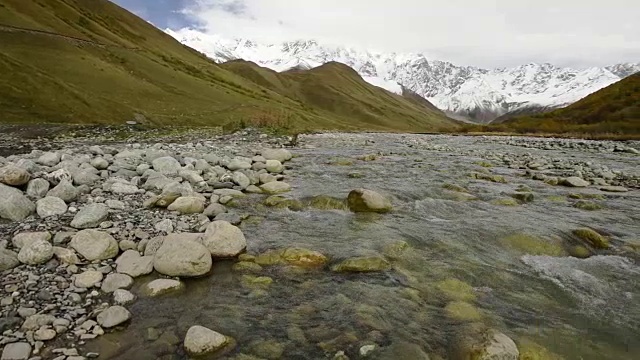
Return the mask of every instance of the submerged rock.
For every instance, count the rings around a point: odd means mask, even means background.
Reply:
[[[480,360],[518,360],[520,355],[518,348],[512,339],[500,332],[494,330],[486,329],[481,324],[473,324],[461,332],[453,342],[451,360],[465,360],[469,359]]]
[[[178,291],[184,288],[184,284],[178,280],[164,279],[159,279],[150,282],[143,287],[143,292],[148,296],[154,297],[177,291]]]
[[[375,256],[371,257],[360,257],[348,259],[333,267],[332,270],[338,272],[372,272],[383,271],[391,269],[391,265],[384,259],[380,257]]]
[[[501,242],[508,247],[526,254],[535,255],[560,256],[565,256],[566,252],[561,244],[555,240],[538,238],[538,237],[526,234],[513,234],[502,239]]]
[[[201,326],[192,326],[187,332],[184,342],[185,351],[192,356],[201,356],[213,353],[225,347],[229,343],[229,339],[225,336],[217,332]]]
[[[448,317],[454,320],[466,322],[477,321],[481,320],[482,316],[481,314],[475,306],[467,302],[463,301],[455,301],[446,305],[444,310]]]
[[[567,178],[562,180],[561,184],[565,186],[572,187],[586,187],[590,185],[590,183],[583,179],[579,177],[569,177]]]
[[[591,229],[587,228],[580,229],[573,230],[573,234],[582,240],[595,248],[600,249],[608,249],[610,246],[609,241],[604,237],[595,231]]]
[[[392,205],[389,199],[374,191],[365,189],[357,189],[350,192],[347,200],[349,208],[354,212],[369,212],[386,213],[392,211]]]
[[[436,288],[445,295],[448,299],[452,300],[463,301],[471,301],[475,299],[476,295],[472,287],[467,283],[457,279],[451,278],[437,283]]]

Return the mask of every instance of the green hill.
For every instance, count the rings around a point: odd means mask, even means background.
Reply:
[[[300,130],[313,129],[354,129],[427,131],[451,129],[458,125],[439,112],[420,106],[365,83],[348,67],[331,65],[327,68],[281,75],[259,67],[251,68],[258,76],[239,73],[228,66],[219,66],[198,52],[183,45],[145,21],[106,0],[0,0],[0,87],[0,123],[41,123],[120,124],[142,114],[150,125],[258,125]]]
[[[640,135],[640,73],[637,73],[596,92],[565,108],[538,115],[516,117],[505,121],[499,128],[529,133],[551,133],[559,134],[566,133],[585,134]]]

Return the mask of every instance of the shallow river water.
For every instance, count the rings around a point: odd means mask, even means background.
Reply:
[[[301,148],[292,150],[296,157],[288,165],[294,190],[286,196],[296,200],[323,194],[345,199],[351,189],[365,187],[392,197],[395,210],[389,214],[355,214],[341,210],[306,209],[299,211],[262,207],[265,196],[255,195],[237,205],[236,211],[252,215],[241,225],[248,242],[247,253],[255,255],[268,250],[298,247],[319,251],[330,258],[330,265],[353,256],[386,256],[394,268],[385,272],[361,274],[337,274],[328,267],[307,271],[281,266],[266,267],[257,275],[273,278],[270,285],[247,285],[241,273],[232,270],[233,261],[216,262],[210,276],[186,282],[186,289],[178,294],[153,299],[141,297],[130,309],[134,319],[125,329],[104,336],[86,346],[106,359],[184,359],[181,342],[187,329],[197,323],[234,338],[238,345],[220,358],[326,359],[342,351],[351,359],[361,358],[360,348],[365,345],[377,345],[367,358],[378,359],[451,358],[461,331],[468,323],[481,323],[512,338],[522,351],[539,355],[529,359],[637,359],[640,352],[640,243],[640,190],[619,194],[605,193],[593,188],[580,189],[554,186],[522,176],[525,170],[508,168],[500,162],[478,165],[488,151],[516,155],[527,153],[603,163],[612,169],[638,173],[638,157],[629,154],[529,149],[468,137],[404,135],[322,135],[304,138]],[[587,259],[568,256],[568,249],[576,244],[571,231],[589,226],[610,238],[612,249],[596,251]],[[516,206],[502,206],[494,201],[512,195],[522,184],[530,188],[535,200]],[[602,210],[586,211],[575,208],[570,194],[597,194]],[[505,176],[506,184],[470,178],[472,171]],[[402,252],[389,253],[389,247],[403,240],[410,246]],[[444,189],[445,184],[460,185],[469,193]],[[373,161],[357,160],[362,155],[382,153]],[[537,246],[526,239],[541,239]]]

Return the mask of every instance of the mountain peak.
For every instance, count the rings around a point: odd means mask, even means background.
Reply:
[[[324,45],[314,40],[299,40],[276,44],[251,43],[253,46],[234,49],[228,45],[229,41],[181,35],[175,37],[185,44],[201,51],[213,59],[220,62],[241,58],[280,72],[293,68],[310,69],[332,61],[348,65],[360,74],[366,81],[396,93],[402,93],[402,86],[424,97],[443,110],[479,121],[490,121],[504,114],[530,107],[543,107],[550,108],[563,107],[640,70],[640,64],[618,64],[606,67],[579,70],[559,67],[549,63],[529,63],[511,68],[484,69],[472,66],[461,66],[445,61],[431,59],[421,53],[386,53],[366,51],[348,47]]]

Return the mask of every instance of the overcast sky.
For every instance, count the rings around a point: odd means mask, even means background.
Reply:
[[[448,60],[460,65],[471,65],[487,67],[512,66],[530,62],[548,62],[562,66],[584,67],[608,65],[621,62],[640,62],[640,1],[634,0],[360,0],[113,0],[160,27],[177,30],[184,27],[197,28],[204,32],[230,37],[240,37],[269,42],[302,39],[314,39],[330,44],[345,45],[380,51],[423,52],[430,58]]]

